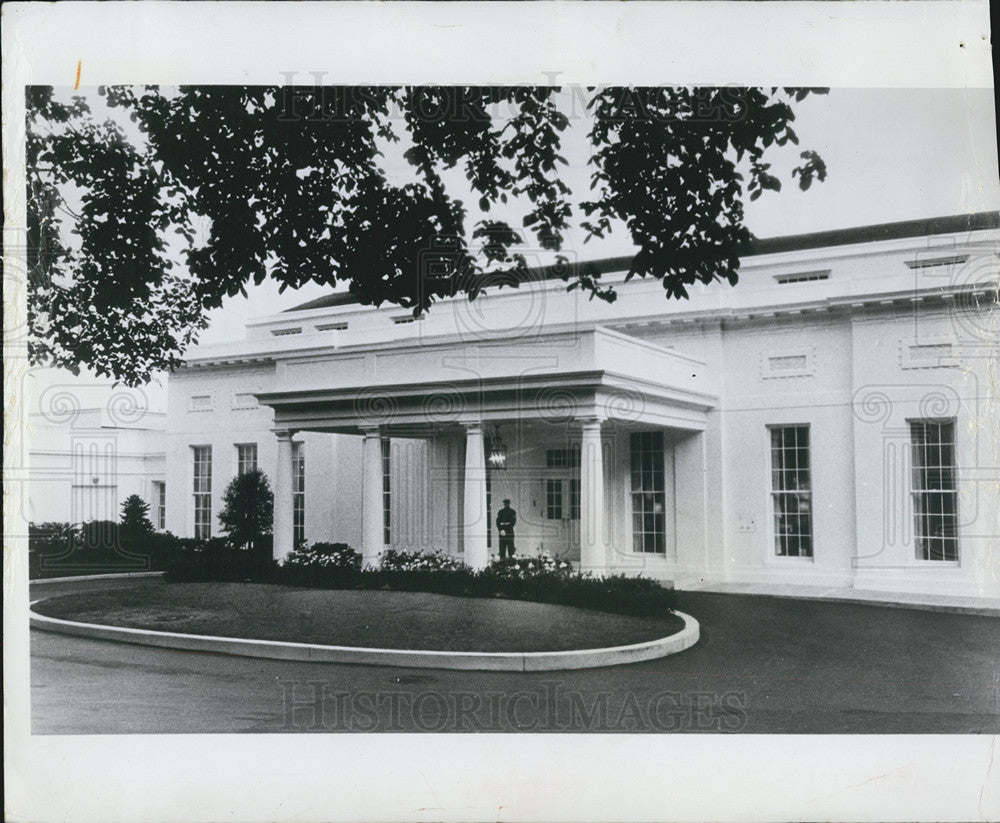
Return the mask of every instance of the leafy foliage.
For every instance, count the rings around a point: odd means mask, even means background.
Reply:
[[[510,558],[504,558],[493,561],[488,568],[490,573],[500,579],[523,579],[547,575],[567,576],[572,573],[572,566],[569,561],[552,557],[546,554],[536,556],[526,555]]]
[[[149,506],[139,495],[131,495],[123,501],[121,517],[118,530],[118,534],[124,545],[131,547],[136,545],[142,538],[147,537],[154,532],[154,527],[148,516]]]
[[[270,555],[272,546],[270,536],[264,535],[257,538],[252,550],[233,546],[229,539],[218,537],[203,540],[186,538],[181,540],[179,548],[170,558],[165,569],[165,579],[170,582],[275,582],[278,569]]]
[[[37,362],[92,370],[135,385],[158,369],[174,367],[205,325],[206,311],[270,277],[284,287],[346,284],[363,304],[394,303],[421,314],[442,296],[477,296],[498,266],[524,270],[523,242],[560,254],[573,219],[598,239],[623,222],[638,250],[628,274],[659,278],[668,297],[683,297],[692,283],[737,279],[738,251],[751,238],[743,223],[745,202],[782,185],[765,160],[770,148],[796,142],[793,105],[816,89],[612,88],[587,89],[593,199],[578,203],[583,215],[575,215],[573,193],[561,175],[563,139],[570,123],[558,89],[550,87],[180,87],[108,87],[100,90],[107,105],[129,116],[136,128],[127,130],[114,118],[100,122],[82,96],[60,103],[49,86],[28,89],[28,165],[30,355]],[[582,268],[560,267],[568,286],[611,301],[616,293]],[[807,149],[793,175],[803,190],[827,175],[821,157]],[[386,172],[384,158],[396,144],[414,173],[412,182],[394,182]],[[478,201],[480,215],[471,226],[463,195]],[[516,206],[522,213],[516,227],[496,213]],[[467,191],[455,191],[455,174],[462,173]],[[71,226],[76,241],[66,242],[61,223]]]
[[[29,524],[29,579],[107,573],[136,572],[165,569],[169,561],[177,556],[187,541],[168,533],[143,532],[140,525],[133,533],[131,524],[124,522],[92,521],[83,524],[53,523]]]
[[[223,531],[227,533],[232,544],[242,548],[253,548],[263,535],[270,535],[273,521],[273,494],[266,476],[259,468],[236,476],[228,485],[223,500],[223,508],[219,515],[219,520]]]
[[[318,542],[313,544],[303,543],[284,558],[280,565],[287,567],[292,566],[308,566],[335,567],[349,569],[361,569],[362,555],[345,543]]]
[[[378,568],[387,571],[427,571],[450,570],[461,568],[464,564],[456,558],[439,552],[424,552],[418,551],[410,552],[388,549],[380,554]]]
[[[219,539],[190,547],[174,557],[167,568],[166,580],[176,582],[248,580],[325,589],[356,589],[430,592],[468,597],[501,597],[557,604],[637,616],[662,616],[674,607],[674,590],[650,579],[620,575],[600,577],[574,572],[568,562],[545,556],[497,560],[477,573],[456,558],[437,552],[385,551],[376,567],[362,567],[361,555],[344,543],[302,545],[278,564],[244,551],[226,550]]]

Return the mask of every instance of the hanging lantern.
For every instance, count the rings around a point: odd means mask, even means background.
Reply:
[[[487,463],[490,468],[497,470],[503,470],[506,466],[507,452],[506,447],[501,438],[498,425],[496,425],[493,438],[489,438],[487,453]]]

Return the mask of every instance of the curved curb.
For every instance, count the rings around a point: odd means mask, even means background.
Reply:
[[[161,577],[166,573],[162,571],[152,571],[94,574],[90,575],[68,576],[29,579],[29,585],[34,586],[57,583],[84,582],[88,581],[113,579],[118,580]]]
[[[29,610],[30,626],[34,629],[67,635],[163,648],[288,661],[338,663],[463,670],[516,671],[550,671],[594,668],[639,662],[668,656],[692,647],[700,637],[699,622],[687,614],[674,611],[684,622],[684,628],[674,635],[633,645],[583,650],[543,652],[511,652],[493,653],[379,649],[219,637],[156,631],[76,622],[45,616]]]

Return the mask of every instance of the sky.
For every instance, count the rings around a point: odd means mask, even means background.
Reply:
[[[773,156],[774,169],[783,182],[781,193],[768,193],[746,207],[747,225],[759,238],[996,209],[1000,206],[1000,174],[998,170],[994,99],[992,89],[832,89],[828,95],[810,96],[796,106],[795,129],[801,144],[777,150]],[[251,289],[248,298],[232,298],[211,315],[211,326],[201,337],[203,344],[243,339],[246,320],[273,314],[327,292],[326,287],[312,286],[278,295],[277,285],[266,284]],[[804,148],[816,149],[827,163],[828,179],[803,193],[789,175]],[[581,260],[629,253],[633,246],[621,231],[602,244],[584,243],[582,231],[567,236],[567,247]],[[585,130],[578,128],[566,138],[567,180],[575,192],[587,190]]]

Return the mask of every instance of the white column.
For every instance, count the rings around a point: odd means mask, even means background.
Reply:
[[[278,448],[277,468],[275,478],[273,524],[272,528],[273,538],[273,558],[280,561],[294,550],[293,501],[294,490],[293,485],[293,451],[292,440],[294,432],[286,430],[277,430]]]
[[[606,572],[607,559],[604,536],[605,528],[605,505],[603,459],[601,435],[601,424],[599,420],[585,420],[582,424],[580,479],[581,494],[580,511],[581,571],[601,575]]]
[[[362,565],[376,565],[384,546],[383,471],[381,437],[381,432],[377,429],[368,429],[363,432],[363,446],[362,450],[363,476],[362,502],[363,514],[362,537]]]
[[[486,475],[483,428],[480,423],[466,424],[466,453],[464,483],[464,517],[463,530],[464,562],[475,570],[485,568],[488,564],[487,535],[488,531],[486,497]]]
[[[709,445],[707,432],[695,432],[679,438],[674,443],[676,534],[677,577],[685,586],[696,580],[724,580],[726,573],[725,564],[720,555],[717,561],[712,557],[714,540],[709,538],[712,530],[722,537],[722,527],[715,522],[720,518],[709,519],[707,503],[708,498],[707,479]],[[717,448],[717,453],[721,455],[721,448]]]

